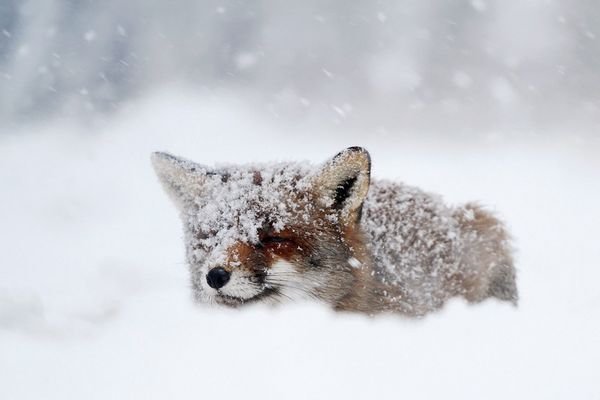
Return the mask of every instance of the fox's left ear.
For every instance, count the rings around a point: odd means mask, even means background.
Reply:
[[[368,192],[370,181],[370,169],[371,165],[369,153],[363,147],[350,147],[339,153],[324,165],[315,177],[313,189],[325,206],[341,211],[343,222],[348,223],[357,223],[361,216],[362,206]]]
[[[162,152],[154,152],[151,156],[152,165],[165,190],[180,211],[182,211],[194,204],[194,200],[198,197],[202,195],[204,185],[209,175],[214,175],[214,173],[209,171],[206,167],[188,160]]]

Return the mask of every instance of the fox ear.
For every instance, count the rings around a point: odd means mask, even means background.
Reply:
[[[155,171],[161,182],[165,190],[180,211],[193,204],[194,199],[202,194],[202,189],[208,175],[212,174],[207,168],[197,163],[162,152],[154,152],[151,156],[151,160]]]
[[[317,174],[315,178],[314,189],[318,196],[325,206],[341,211],[343,222],[356,222],[361,218],[362,206],[368,192],[370,181],[370,154],[362,147],[350,147],[339,153],[326,163]]]

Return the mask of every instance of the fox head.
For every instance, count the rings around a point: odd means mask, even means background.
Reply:
[[[187,260],[191,273],[191,280],[195,298],[199,301],[234,306],[257,302],[277,303],[287,299],[304,298],[315,298],[335,305],[356,283],[356,267],[367,260],[368,255],[360,229],[362,206],[368,192],[370,180],[370,158],[367,151],[358,147],[350,147],[318,167],[289,163],[262,165],[240,165],[211,168],[165,153],[152,153],[153,166],[166,191],[178,209],[184,226]]]

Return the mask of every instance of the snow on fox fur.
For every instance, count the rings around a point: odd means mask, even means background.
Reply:
[[[257,302],[276,303],[298,298],[312,298],[328,304],[335,309],[368,313],[395,312],[412,316],[421,316],[442,306],[451,297],[462,296],[472,303],[493,297],[516,304],[518,297],[509,237],[502,223],[475,203],[453,208],[444,205],[439,197],[399,183],[370,179],[370,158],[367,151],[359,147],[351,147],[341,152],[320,167],[299,163],[283,163],[259,165],[237,165],[211,168],[164,153],[154,153],[151,160],[164,187],[178,208],[184,225],[187,258],[195,298],[200,302],[215,303],[234,307]]]

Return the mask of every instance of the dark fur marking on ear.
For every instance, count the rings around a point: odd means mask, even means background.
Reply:
[[[357,215],[356,222],[360,222],[362,218],[363,210],[363,204],[361,204],[358,209],[357,211]]]
[[[347,179],[337,186],[335,190],[334,203],[334,208],[339,209],[343,207],[343,203],[347,200],[351,193],[353,187],[357,180],[357,176],[354,176]]]

